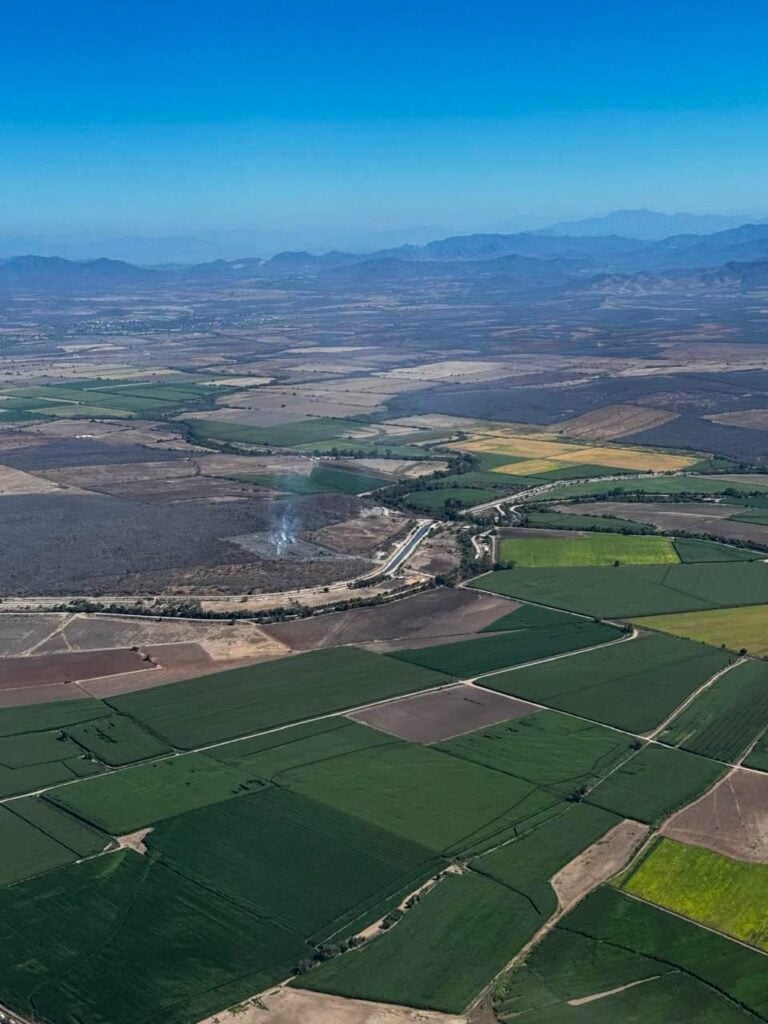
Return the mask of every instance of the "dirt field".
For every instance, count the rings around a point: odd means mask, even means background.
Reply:
[[[430,534],[409,560],[409,565],[413,570],[431,575],[450,574],[459,564],[460,558],[455,531],[446,531],[436,535]]]
[[[739,860],[768,863],[768,775],[736,768],[701,799],[678,812],[663,827],[662,834],[682,842],[704,847]]]
[[[392,701],[347,716],[353,720],[408,741],[424,743],[434,743],[467,733],[490,725],[535,713],[539,710],[536,706],[520,700],[477,688],[466,683],[442,690]]]
[[[200,1024],[465,1024],[467,1018],[386,1004],[366,1002],[287,988],[282,988],[262,996],[252,1004],[219,1013]]]
[[[321,617],[311,618],[264,627],[265,633],[296,650],[307,650],[352,643],[367,643],[380,640],[406,640],[410,643],[415,640],[426,639],[439,643],[460,633],[474,634],[517,607],[517,603],[491,595],[457,589],[440,588],[428,591],[388,604],[328,614]]]
[[[650,826],[627,819],[619,823],[601,839],[594,843],[558,872],[552,879],[552,885],[557,895],[560,908],[564,911],[568,911],[591,891],[624,868],[650,831]]]
[[[361,556],[374,555],[378,549],[387,549],[401,532],[404,534],[407,523],[406,517],[398,514],[382,514],[366,512],[352,519],[322,527],[316,530],[302,530],[303,539],[344,554]]]
[[[46,641],[49,636],[66,622],[69,616],[64,613],[27,614],[3,613],[0,617],[0,659],[31,654]],[[109,646],[109,644],[93,644],[94,648]],[[39,653],[55,653],[55,651],[48,650]]]
[[[16,657],[0,659],[0,688],[13,690],[44,685],[69,683],[95,678],[109,674],[129,673],[148,668],[147,663],[140,654],[129,649],[110,649],[26,657]]]
[[[712,421],[734,427],[741,427],[749,429],[768,430],[768,409],[753,409],[724,413],[706,417],[708,419]]]
[[[556,510],[584,515],[597,515],[608,514],[638,522],[657,526],[661,531],[682,530],[695,534],[702,534],[718,538],[742,540],[748,543],[768,544],[768,526],[731,521],[726,517],[745,511],[741,508],[710,503],[669,503],[587,502],[572,506],[562,504],[553,506]]]
[[[76,614],[71,616],[61,615],[0,616],[0,644],[13,642],[14,628],[18,635],[36,638],[38,654],[68,651],[84,651],[110,647],[126,647],[137,646],[144,650],[162,645],[193,645],[201,647],[213,660],[246,659],[253,660],[278,656],[287,652],[287,647],[253,623],[244,621],[232,623],[188,619],[155,621],[149,618],[92,614]],[[40,635],[43,629],[47,632],[45,637]]]
[[[677,413],[627,404],[607,406],[568,420],[557,422],[557,429],[566,435],[595,440],[611,440],[623,437],[638,431],[661,425],[675,418]]]
[[[23,471],[0,465],[0,496],[14,495],[41,494],[47,493],[61,489],[61,485],[57,483]]]

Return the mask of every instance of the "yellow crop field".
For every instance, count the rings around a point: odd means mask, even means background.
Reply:
[[[543,459],[556,458],[563,454],[580,450],[577,446],[546,440],[523,436],[517,437],[493,436],[481,437],[455,446],[463,450],[488,453],[494,453],[531,459]]]
[[[643,625],[685,638],[717,646],[725,645],[729,649],[737,651],[745,649],[752,654],[760,656],[768,654],[768,605],[758,605],[646,617],[633,620],[637,625]]]
[[[552,460],[542,459],[532,459],[513,463],[494,468],[492,471],[496,473],[515,476],[533,476],[556,470],[562,468],[565,463]]]
[[[644,451],[625,448],[601,447],[596,446],[568,450],[570,452],[558,454],[558,459],[569,464],[580,464],[601,465],[627,470],[663,472],[684,470],[699,460],[697,456],[686,456],[668,455],[653,451]]]
[[[684,470],[698,461],[699,457],[668,454],[655,451],[608,446],[581,446],[535,436],[504,436],[495,434],[478,436],[455,446],[463,451],[504,455],[521,458],[528,461],[495,468],[496,472],[514,475],[537,475],[557,469],[564,465],[596,465],[637,472],[671,472]]]

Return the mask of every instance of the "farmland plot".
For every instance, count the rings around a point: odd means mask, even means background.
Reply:
[[[695,799],[716,782],[726,772],[723,765],[684,751],[655,745],[647,745],[592,791],[587,798],[589,802],[623,816],[652,824]]]
[[[637,624],[695,640],[734,651],[745,650],[757,656],[768,654],[768,604],[757,604],[743,608],[726,608],[680,614],[655,616],[636,619]]]
[[[454,853],[483,850],[527,827],[540,816],[547,816],[559,802],[558,798],[540,790],[530,783],[448,755],[436,749],[395,741],[387,745],[357,752],[285,773],[281,778],[282,785],[423,846],[437,853]]]
[[[425,878],[439,870],[443,863],[430,850],[286,789],[271,788],[260,793],[185,814],[159,825],[145,840],[152,855],[194,881],[274,921],[291,932],[317,943],[358,920],[359,928],[377,917],[376,908],[400,891],[410,892]]]
[[[525,898],[483,876],[468,872],[446,877],[414,906],[396,925],[360,949],[338,957],[300,978],[296,983],[301,987],[362,999],[399,1003],[460,1014],[480,991],[539,927],[540,919]]]
[[[765,912],[768,905],[768,865],[742,862],[730,859],[712,851],[680,843],[665,838],[658,840],[616,884],[625,892],[661,906],[767,951],[768,935],[765,922]]]
[[[114,766],[120,766],[158,756],[170,752],[170,747],[143,729],[131,719],[121,715],[109,715],[111,716],[71,727],[67,733],[76,743],[85,748],[105,763]]]
[[[691,564],[535,569],[518,569],[495,572],[474,581],[471,585],[483,590],[599,617],[629,617],[757,604],[768,602],[768,566],[760,562],[724,562]]]
[[[483,681],[484,686],[623,729],[641,733],[648,731],[665,719],[687,696],[728,663],[728,655],[705,646],[670,637],[647,634],[628,642],[584,653],[574,657],[499,674]]]
[[[660,734],[661,741],[675,747],[680,747],[705,756],[731,763],[746,751],[768,725],[768,666],[761,662],[748,661],[735,667],[704,692]]]
[[[4,886],[32,876],[46,872],[72,862],[76,859],[76,854],[30,822],[12,812],[11,807],[3,805],[0,809],[0,886]]]
[[[71,850],[78,857],[87,857],[102,851],[109,841],[109,837],[58,807],[38,796],[19,798],[9,802],[5,806],[16,815],[42,831],[52,839]]]
[[[234,764],[224,764],[203,753],[196,753],[152,762],[84,781],[78,785],[61,787],[46,794],[48,800],[112,835],[123,835],[183,812],[216,803],[261,788],[263,783],[250,768]]]
[[[644,537],[612,536],[595,533],[581,538],[504,538],[501,543],[501,560],[522,568],[558,567],[623,564],[635,564],[676,563],[680,560],[670,539],[662,537]]]
[[[628,737],[598,725],[582,721],[548,710],[533,715],[483,729],[438,745],[438,749],[451,755],[536,784],[562,797],[570,796],[583,787],[591,787],[631,753]]]
[[[196,885],[176,873],[131,851],[120,851],[0,890],[0,978],[4,1000],[29,1017],[71,1024],[137,1024],[158,1018],[169,1024],[183,1024],[238,1001],[284,977],[302,950],[302,943],[280,927]],[[41,971],[48,982],[41,985]]]
[[[390,652],[389,656],[398,660],[447,674],[451,673],[460,677],[468,677],[527,662],[620,639],[621,634],[614,626],[563,616],[559,623],[517,630],[513,628],[494,636],[423,648]]]
[[[446,675],[352,648],[337,648],[308,653],[263,664],[236,669],[204,677],[111,698],[109,702],[116,710],[128,715],[178,747],[189,748],[262,731],[270,728],[439,685],[449,680]]]

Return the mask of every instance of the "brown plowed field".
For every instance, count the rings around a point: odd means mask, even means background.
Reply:
[[[387,604],[366,608],[362,608],[264,627],[264,631],[296,650],[307,650],[353,643],[368,643],[379,640],[409,640],[433,639],[436,644],[460,634],[474,634],[516,608],[518,604],[505,599],[464,590],[440,588]]]
[[[350,719],[411,742],[430,743],[442,741],[494,724],[535,713],[540,708],[527,702],[465,684],[441,690],[392,701],[347,715]]]
[[[678,812],[663,827],[662,834],[676,840],[703,847],[739,860],[768,863],[768,774],[740,769],[735,769],[701,799]]]
[[[676,418],[676,413],[658,409],[627,404],[606,406],[570,419],[558,422],[557,426],[558,430],[570,436],[579,437],[594,440],[610,440],[624,437],[638,431],[662,425]]]
[[[140,654],[129,649],[113,649],[100,651],[78,652],[38,656],[6,658],[0,659],[0,689],[15,689],[90,679],[109,674],[117,674],[137,671],[148,667]]]
[[[36,648],[41,647],[50,635],[61,627],[68,617],[66,613],[24,614],[5,613],[0,616],[0,658],[19,656],[30,653]],[[55,653],[55,651],[42,650],[37,653]],[[96,644],[92,647],[103,647],[108,645]],[[59,650],[66,651],[68,647],[62,646]]]

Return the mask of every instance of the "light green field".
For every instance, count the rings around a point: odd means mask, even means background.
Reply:
[[[643,536],[621,536],[593,534],[580,538],[520,537],[506,538],[501,541],[501,561],[525,568],[611,565],[617,562],[625,564],[660,564],[679,563],[679,558],[671,540],[665,537]]]
[[[637,624],[685,638],[736,651],[746,649],[749,653],[760,656],[768,654],[768,604],[735,608],[728,608],[644,617],[632,620]]]
[[[624,891],[768,951],[768,925],[765,920],[768,903],[768,865],[737,861],[699,847],[689,846],[667,839],[660,839],[617,884]]]

